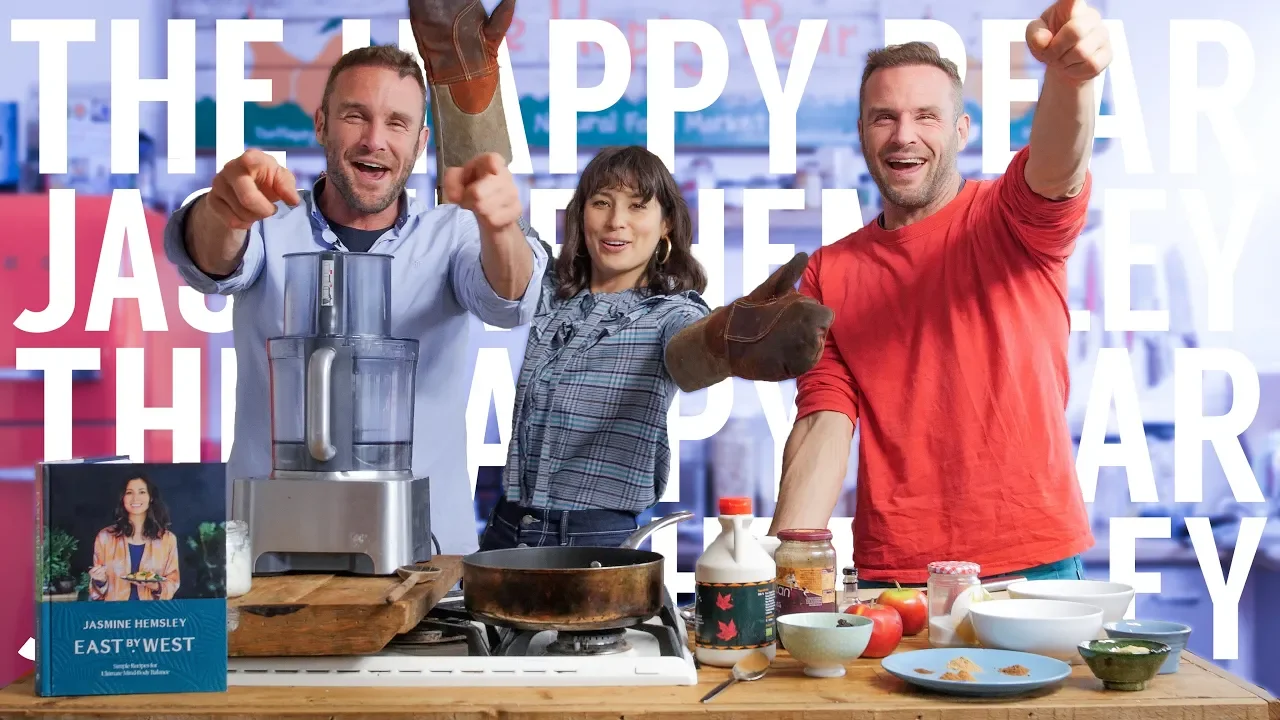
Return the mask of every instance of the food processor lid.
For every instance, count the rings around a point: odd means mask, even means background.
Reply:
[[[285,255],[284,336],[325,337],[367,336],[391,337],[391,255],[382,253],[352,253],[334,250],[291,253]]]

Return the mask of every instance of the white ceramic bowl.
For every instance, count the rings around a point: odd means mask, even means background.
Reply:
[[[1116,622],[1124,619],[1125,614],[1133,600],[1135,592],[1133,586],[1116,582],[1078,580],[1041,580],[1016,582],[1008,586],[1007,591],[1010,598],[1023,599],[1057,600],[1082,603],[1103,608],[1103,622]]]
[[[803,664],[805,674],[814,677],[842,677],[845,673],[845,665],[859,658],[870,642],[873,626],[872,620],[866,617],[838,612],[811,612],[784,615],[777,618],[779,638],[791,656]]]
[[[975,603],[970,610],[970,616],[979,643],[984,647],[1035,653],[1074,663],[1079,663],[1078,645],[1083,641],[1095,639],[1103,625],[1103,610],[1097,606],[1065,601],[1029,599],[1009,599]]]

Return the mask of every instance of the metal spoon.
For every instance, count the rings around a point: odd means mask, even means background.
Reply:
[[[392,604],[398,601],[411,589],[418,584],[426,581],[441,572],[439,568],[425,564],[415,564],[397,568],[397,574],[405,580],[390,591],[385,600],[386,604]]]
[[[739,681],[753,681],[759,679],[765,675],[770,665],[770,660],[763,652],[755,651],[738,661],[733,667],[731,676],[702,698],[701,702],[706,703],[731,685]]]

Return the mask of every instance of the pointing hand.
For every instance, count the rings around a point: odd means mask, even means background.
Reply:
[[[1053,73],[1075,85],[1082,85],[1100,75],[1111,62],[1112,52],[1108,31],[1098,11],[1088,6],[1084,0],[1058,0],[1037,19],[1029,23],[1026,32],[1026,40],[1032,55],[1046,66],[1046,71]]]
[[[442,184],[444,201],[458,205],[474,214],[482,229],[492,231],[501,230],[517,223],[523,211],[518,189],[503,157],[493,152],[477,155],[461,167],[450,167],[445,172]]]
[[[251,149],[228,163],[215,176],[206,200],[209,210],[227,227],[239,230],[247,230],[256,222],[272,216],[276,211],[276,202],[282,201],[295,207],[300,201],[295,178],[289,170],[279,165],[270,155],[258,150]]]

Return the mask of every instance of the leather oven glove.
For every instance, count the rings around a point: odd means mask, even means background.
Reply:
[[[495,151],[509,164],[512,157],[507,125],[499,88],[498,50],[514,15],[516,0],[503,0],[488,16],[480,0],[409,0],[409,19],[419,54],[422,59],[429,88],[437,159],[437,195],[446,168],[461,166],[479,154]]]
[[[794,287],[807,267],[807,253],[799,253],[749,294],[715,311],[679,332],[668,344],[665,352],[667,369],[682,391],[689,392],[709,387],[730,376],[751,380],[776,382],[795,378],[812,368],[822,355],[828,330],[834,318],[832,310],[797,292]]]

